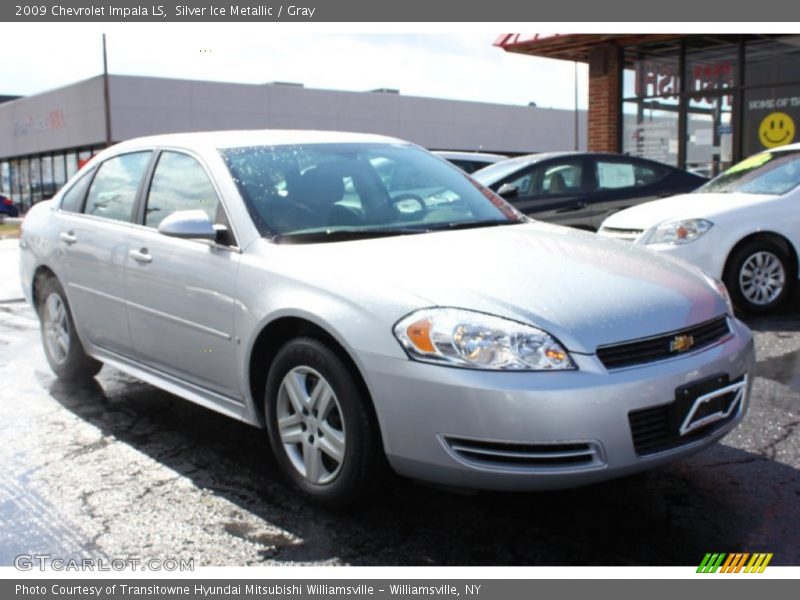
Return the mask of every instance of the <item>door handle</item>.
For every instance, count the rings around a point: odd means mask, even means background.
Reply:
[[[72,231],[67,232],[60,232],[60,239],[67,244],[71,245],[77,242],[77,238]]]
[[[148,252],[147,248],[143,248],[140,250],[132,250],[129,252],[129,256],[136,261],[141,264],[146,264],[152,262],[152,256]]]

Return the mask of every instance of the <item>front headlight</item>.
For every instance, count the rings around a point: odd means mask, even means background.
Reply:
[[[430,308],[417,311],[404,318],[395,325],[394,334],[412,358],[420,361],[468,368],[494,370],[526,370],[530,371],[575,369],[575,365],[564,348],[549,334],[535,327],[502,318],[468,310],[448,308]]]
[[[688,219],[664,223],[658,226],[646,244],[682,244],[692,242],[708,231],[714,224],[706,219]]]

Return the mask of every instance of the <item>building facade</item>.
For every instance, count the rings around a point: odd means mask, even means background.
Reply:
[[[100,76],[41,94],[0,103],[0,191],[25,208],[52,195],[91,156],[111,143],[144,135],[205,130],[271,128],[339,130],[383,134],[409,140],[428,148],[519,154],[542,151],[575,149],[575,115],[574,111],[406,96],[391,90],[356,92],[310,89],[297,84],[276,83],[257,85],[110,75],[107,82]],[[578,149],[586,149],[586,113],[579,113]]]
[[[649,158],[709,176],[758,151],[800,140],[797,130],[800,125],[800,35],[602,35],[598,34],[550,35],[505,34],[496,41],[497,46],[510,52],[585,62],[589,65],[588,145],[590,150],[618,152]]]

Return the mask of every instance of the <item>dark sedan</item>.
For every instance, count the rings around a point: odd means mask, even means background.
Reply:
[[[560,152],[528,155],[502,161],[479,170],[471,175],[479,182],[497,192],[522,212],[541,220],[594,231],[598,229],[603,220],[612,213],[651,200],[692,191],[704,183],[707,179],[660,163],[636,157],[601,153]]]
[[[19,212],[18,208],[11,199],[7,197],[0,193],[0,219],[1,219],[7,216],[10,217],[19,217]]]

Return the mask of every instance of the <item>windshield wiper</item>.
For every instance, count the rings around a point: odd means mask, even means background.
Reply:
[[[519,220],[491,220],[469,221],[450,222],[448,223],[434,224],[427,227],[427,231],[437,231],[452,230],[476,228],[520,224],[525,221],[521,219]]]
[[[300,244],[326,242],[349,241],[401,235],[427,233],[428,228],[373,228],[367,229],[349,230],[333,229],[318,231],[279,234],[271,238],[273,242],[281,244]]]

